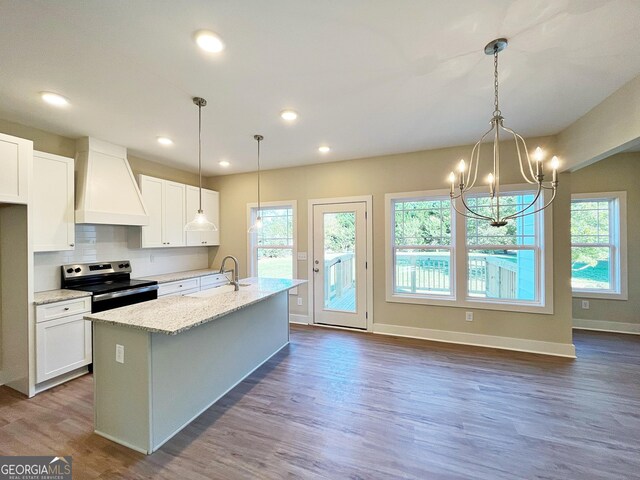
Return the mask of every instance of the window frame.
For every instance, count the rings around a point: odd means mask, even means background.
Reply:
[[[506,299],[490,299],[468,296],[468,288],[467,267],[469,259],[467,244],[467,225],[466,218],[455,211],[452,215],[452,252],[450,272],[454,274],[450,280],[453,290],[453,295],[445,298],[441,295],[394,293],[395,258],[394,254],[394,202],[398,200],[405,201],[409,199],[432,199],[436,197],[449,197],[449,189],[436,190],[390,193],[385,195],[385,230],[386,302],[403,303],[520,312],[528,313],[553,314],[553,204],[545,209],[541,216],[537,214],[537,227],[536,244],[538,251],[536,258],[536,268],[537,272],[536,285],[537,299],[533,301],[521,301]],[[527,184],[501,185],[501,193],[527,193],[532,191],[531,185]],[[545,190],[537,201],[542,205],[549,200],[549,193]],[[474,188],[468,194],[486,194],[486,188]],[[456,205],[460,211],[463,207],[459,198]],[[519,249],[515,244],[508,249]],[[501,250],[506,246],[500,245]]]
[[[599,246],[612,248],[613,252],[612,271],[612,282],[615,287],[606,291],[590,289],[572,289],[572,297],[577,298],[586,298],[620,300],[628,300],[627,247],[627,196],[626,191],[615,191],[613,192],[578,193],[571,194],[571,204],[574,200],[609,201],[609,232],[610,242],[606,244],[599,244]],[[571,249],[582,246],[594,246],[593,244],[581,243],[572,243],[574,239],[570,238]]]
[[[287,249],[292,249],[292,279],[297,278],[297,252],[298,248],[297,235],[297,200],[284,201],[260,202],[261,210],[265,209],[280,208],[292,208],[292,239],[293,243],[292,247],[274,246],[268,248]],[[256,234],[248,232],[249,227],[254,223],[256,216],[258,203],[247,203],[247,255],[248,275],[252,277],[257,277],[257,257],[258,247]],[[297,294],[297,288],[289,290],[289,294]]]

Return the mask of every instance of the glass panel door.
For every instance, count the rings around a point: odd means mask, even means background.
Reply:
[[[342,204],[314,205],[314,322],[319,323],[357,328],[366,328],[366,237],[365,218],[366,206],[364,202],[355,202]]]

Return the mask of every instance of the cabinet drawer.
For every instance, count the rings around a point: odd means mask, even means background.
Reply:
[[[38,323],[36,327],[36,382],[40,383],[91,363],[92,359],[91,332],[91,322],[83,320],[83,313]]]
[[[188,290],[194,289],[198,290],[200,286],[200,278],[192,278],[181,281],[159,284],[158,297],[174,294],[182,294]]]
[[[89,312],[91,309],[91,297],[83,297],[83,298],[36,306],[36,322],[38,323],[80,313]]]
[[[228,283],[229,281],[228,277],[224,274],[215,274],[206,276],[200,278],[200,284],[201,290],[205,290],[219,286]]]

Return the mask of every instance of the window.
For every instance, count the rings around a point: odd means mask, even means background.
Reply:
[[[257,233],[249,233],[249,248],[250,270],[252,276],[290,279],[296,277],[296,224],[295,217],[296,213],[295,202],[271,202],[261,204],[261,215],[263,226]],[[257,205],[249,205],[248,226],[254,223],[258,212]]]
[[[513,220],[503,227],[493,227],[487,222],[456,215],[446,191],[391,194],[387,195],[386,209],[389,228],[387,239],[387,301],[393,302],[443,305],[479,308],[545,313],[552,313],[551,281],[545,282],[545,278],[551,278],[551,209]],[[535,193],[518,187],[504,188],[500,204],[504,214],[514,213],[521,210],[535,198]],[[491,207],[488,195],[480,193],[468,197],[469,206],[480,213],[487,212]],[[541,206],[544,199],[542,195],[532,210]]]
[[[571,282],[574,296],[627,299],[626,285],[626,192],[613,192],[593,194],[576,194],[572,196],[571,209]]]
[[[511,220],[503,227],[493,227],[486,221],[467,218],[466,233],[467,267],[468,297],[478,298],[535,302],[539,291],[536,287],[538,283],[539,248],[538,241],[538,215],[531,215]],[[501,207],[504,216],[520,211],[535,199],[533,193],[520,194],[515,193],[510,195],[501,195]],[[469,197],[468,204],[473,210],[484,215],[490,215],[491,210],[490,200],[488,196]]]
[[[432,197],[428,198],[393,200],[394,228],[393,256],[394,260],[393,293],[427,295],[439,297],[451,297],[453,293],[451,278],[452,254],[451,207],[449,198]]]

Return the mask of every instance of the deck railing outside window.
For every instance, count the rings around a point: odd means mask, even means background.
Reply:
[[[448,254],[396,253],[396,289],[397,293],[446,292],[450,291],[450,262]],[[517,298],[517,264],[514,259],[494,255],[478,254],[470,254],[469,263],[469,295],[492,298]]]

